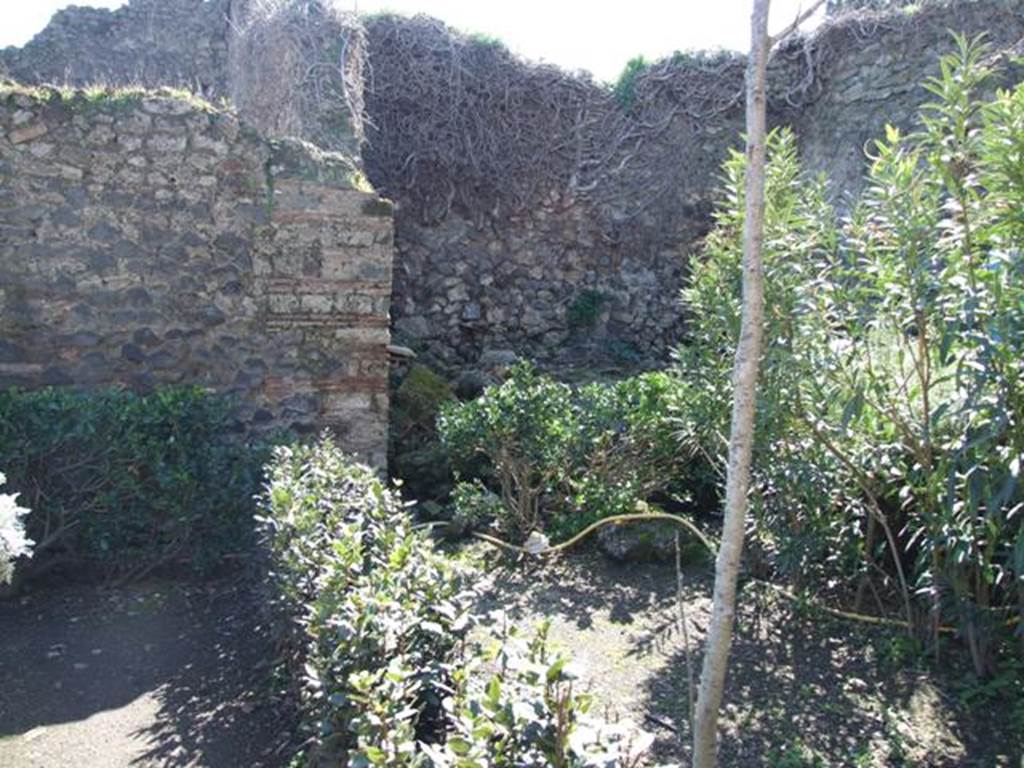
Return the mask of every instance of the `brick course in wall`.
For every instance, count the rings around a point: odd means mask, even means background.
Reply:
[[[390,204],[358,186],[360,177],[348,160],[296,140],[267,141],[233,117],[193,98],[174,93],[60,92],[9,87],[0,92],[0,385],[124,386],[144,390],[160,384],[195,384],[238,396],[238,428],[252,430],[288,428],[301,433],[331,427],[350,450],[381,466],[385,462],[387,419],[387,351],[391,279],[392,217]]]

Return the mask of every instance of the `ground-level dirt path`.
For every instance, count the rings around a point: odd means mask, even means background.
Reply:
[[[153,582],[119,590],[67,589],[37,592],[22,600],[0,602],[0,768],[180,768],[279,768],[290,758],[294,741],[291,724],[271,697],[272,649],[259,625],[258,597],[240,581],[200,586]],[[996,699],[967,706],[960,687],[966,670],[951,645],[940,668],[913,653],[902,634],[827,619],[774,598],[749,583],[743,587],[722,719],[721,764],[733,768],[907,768],[1019,768],[1021,739]],[[551,621],[551,641],[573,655],[581,686],[593,693],[596,712],[609,719],[630,719],[658,737],[648,766],[688,763],[685,652],[679,628],[674,568],[655,564],[619,565],[585,549],[543,566],[534,561],[499,564],[491,550],[483,551],[481,610],[500,609],[525,628],[545,618]],[[685,569],[683,594],[692,648],[699,648],[707,628],[712,573],[708,564],[694,564]]]
[[[722,716],[719,765],[734,768],[1019,768],[1023,739],[1006,713],[993,718],[998,696],[967,706],[961,692],[969,667],[962,651],[947,647],[941,667],[913,651],[904,633],[831,619],[817,612],[800,610],[752,581],[742,585]],[[489,570],[482,609],[501,609],[525,630],[544,619],[551,621],[550,639],[573,657],[581,687],[592,692],[596,710],[606,718],[639,724],[656,737],[652,764],[688,765],[690,736],[686,714],[687,680],[685,647],[680,630],[675,568],[664,564],[618,564],[583,548],[543,567],[526,561]],[[702,647],[711,614],[712,566],[694,563],[683,570],[683,594],[690,648]],[[700,654],[692,656],[695,677],[700,674]],[[481,557],[494,563],[493,550]]]
[[[200,586],[168,582],[152,582],[119,590],[77,588],[40,591],[23,598],[0,602],[0,766],[7,768],[110,768],[180,766],[272,768],[282,761],[275,750],[290,737],[269,703],[269,648],[260,627],[252,593],[236,581]]]

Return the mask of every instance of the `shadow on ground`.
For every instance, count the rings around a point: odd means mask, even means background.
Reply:
[[[736,768],[778,766],[800,768],[928,766],[932,768],[1020,766],[1020,742],[1007,718],[992,717],[990,711],[964,709],[955,693],[969,668],[957,650],[949,649],[941,667],[908,654],[908,644],[900,634],[796,611],[794,606],[753,582],[743,586],[721,724],[720,764]],[[654,762],[689,763],[686,656],[680,629],[675,570],[671,565],[619,565],[586,550],[544,567],[526,564],[493,570],[482,608],[503,608],[524,628],[548,616],[553,641],[571,653],[604,716],[639,724],[656,736]],[[710,616],[711,568],[695,564],[684,569],[682,592],[695,674],[699,677],[701,648]]]
[[[289,741],[289,733],[272,710],[268,680],[272,648],[258,622],[254,594],[239,581],[225,581],[202,586],[159,581],[119,590],[63,589],[39,592],[20,600],[0,603],[0,764],[8,767],[85,768],[148,766],[271,767],[281,763],[278,748]]]

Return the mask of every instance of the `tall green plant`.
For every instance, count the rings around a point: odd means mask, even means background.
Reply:
[[[1024,262],[1019,212],[1024,201],[1020,128],[1024,113],[1021,86],[986,103],[977,96],[990,74],[983,44],[958,38],[958,52],[942,60],[940,74],[925,84],[936,100],[923,109],[921,130],[906,136],[893,129],[875,146],[867,191],[846,231],[846,258],[823,285],[820,306],[837,341],[823,349],[821,386],[809,402],[823,403],[822,391],[845,401],[842,421],[818,408],[811,411],[848,457],[857,463],[877,497],[898,523],[908,558],[912,558],[916,591],[929,599],[932,632],[947,617],[958,620],[979,673],[993,668],[994,604],[1019,602],[1024,570],[1019,470],[1024,444],[1024,403],[1020,391],[1024,345]]]
[[[939,75],[926,83],[935,100],[922,110],[921,129],[906,135],[892,128],[873,147],[867,187],[847,221],[838,227],[818,185],[804,183],[791,139],[781,132],[770,140],[766,256],[769,316],[755,468],[756,538],[771,564],[794,573],[858,579],[860,599],[881,584],[895,587],[909,623],[937,635],[941,623],[957,622],[980,674],[992,670],[1001,628],[1011,612],[1024,608],[1024,541],[1020,465],[1024,442],[1022,381],[1024,350],[1024,85],[984,103],[978,96],[990,75],[983,44],[959,39],[957,53],[943,59]],[[696,439],[710,451],[718,449],[724,403],[717,390],[727,380],[720,354],[736,332],[739,192],[744,160],[735,155],[726,166],[726,200],[684,297],[694,313],[691,343],[680,351],[680,364],[698,409]]]
[[[845,535],[857,524],[856,492],[806,431],[793,428],[800,407],[800,385],[813,375],[814,364],[806,349],[822,345],[826,331],[815,303],[814,286],[835,253],[838,234],[822,180],[807,179],[801,170],[794,135],[787,129],[769,133],[767,147],[764,259],[766,299],[763,362],[756,410],[754,482],[751,502],[754,518],[760,522],[750,543],[752,558],[769,561],[789,574],[806,580],[821,572],[824,558],[856,559],[856,536]],[[733,152],[724,165],[722,197],[701,257],[694,262],[682,299],[690,319],[688,336],[676,355],[676,374],[683,392],[678,400],[686,409],[679,420],[681,439],[689,450],[704,455],[720,472],[724,468],[729,409],[730,351],[735,345],[740,325],[740,271],[746,161],[743,153]]]

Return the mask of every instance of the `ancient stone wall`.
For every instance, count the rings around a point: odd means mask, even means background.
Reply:
[[[416,19],[404,25],[379,18],[366,24],[371,73],[365,83],[369,141],[362,154],[372,184],[397,203],[393,327],[402,341],[455,370],[473,366],[487,349],[511,350],[558,365],[607,361],[631,366],[663,362],[686,327],[678,299],[688,260],[710,225],[720,165],[742,132],[742,59],[680,55],[641,73],[626,100],[593,81],[526,65],[490,43],[475,43],[435,22],[437,37],[417,37]],[[772,59],[769,118],[774,125],[793,125],[808,169],[827,174],[840,205],[862,185],[865,144],[881,134],[887,121],[908,129],[927,94],[919,85],[953,46],[950,29],[973,37],[984,32],[996,50],[1013,49],[1024,37],[1024,12],[1020,0],[934,0],[919,10],[861,14],[789,43]],[[0,52],[0,64],[20,78],[129,81],[140,70],[143,82],[187,82],[218,95],[231,92],[227,68],[231,18],[240,19],[241,0],[136,0],[116,12],[69,9],[25,49]],[[525,130],[528,116],[556,114],[550,137]],[[478,107],[490,111],[469,124],[461,118]],[[505,77],[500,89],[480,75]],[[519,134],[532,137],[525,147],[514,143]],[[422,143],[409,144],[418,129]],[[436,87],[421,89],[431,76]],[[514,176],[526,168],[534,177]],[[1020,80],[1020,67],[1007,80]]]
[[[883,138],[887,122],[907,131],[914,129],[920,106],[936,98],[922,86],[927,78],[938,76],[941,57],[957,49],[952,32],[972,39],[982,35],[1000,61],[1002,72],[993,85],[1008,86],[1024,79],[1024,68],[1011,59],[1024,53],[1024,4],[1019,0],[962,0],[945,4],[935,0],[916,12],[874,13],[826,27],[820,33],[791,45],[786,55],[793,62],[805,61],[792,76],[808,80],[807,90],[791,104],[781,104],[775,123],[791,125],[798,134],[803,161],[811,171],[825,173],[839,202],[861,189],[866,165],[865,154],[873,140]]]
[[[80,86],[98,84],[182,87],[210,98],[227,96],[228,22],[232,0],[131,0],[124,6],[114,10],[74,6],[58,11],[44,30],[22,48],[0,49],[0,74],[21,82]]]
[[[238,427],[257,430],[285,427],[302,433],[331,426],[349,449],[382,465],[386,450],[388,317],[391,287],[392,206],[358,185],[361,178],[349,161],[296,140],[266,141],[231,115],[196,99],[171,92],[62,92],[9,86],[0,91],[0,385],[125,386],[144,390],[158,384],[195,384],[239,396]]]
[[[488,348],[508,349],[558,366],[583,362],[637,364],[664,361],[685,330],[685,315],[678,299],[688,260],[710,225],[720,166],[730,148],[738,147],[743,124],[741,67],[721,66],[716,70],[721,96],[711,107],[693,102],[693,78],[707,77],[707,68],[685,61],[664,64],[645,82],[639,80],[633,120],[625,125],[643,137],[608,154],[613,172],[597,178],[587,194],[575,194],[570,184],[586,171],[569,169],[564,187],[546,190],[528,210],[496,219],[455,207],[439,220],[424,220],[417,196],[424,181],[404,187],[374,163],[374,140],[387,142],[387,136],[372,136],[366,165],[372,182],[398,201],[394,328],[401,340],[429,351],[432,357],[456,368],[473,365]],[[807,170],[825,174],[840,208],[861,188],[866,165],[864,152],[871,139],[883,137],[886,122],[911,130],[920,106],[931,98],[921,81],[938,73],[939,57],[956,49],[950,31],[973,37],[984,33],[994,51],[1024,51],[1024,6],[1017,0],[934,3],[915,13],[862,14],[792,42],[774,56],[770,71],[770,123],[794,127]],[[376,36],[370,26],[370,59],[380,77],[382,51],[373,45],[392,40]],[[435,163],[429,184],[443,189],[445,164]],[[1002,83],[1019,82],[1024,70],[1009,66]],[[646,182],[653,194],[646,200],[635,192]],[[375,118],[374,93],[368,93],[370,120]],[[653,109],[658,99],[673,103],[671,109]],[[597,312],[579,312],[596,304]]]
[[[456,369],[476,363],[487,349],[511,350],[554,367],[606,364],[629,368],[663,357],[682,329],[676,287],[681,286],[686,262],[683,249],[669,245],[639,255],[608,239],[585,205],[544,204],[521,217],[512,217],[499,228],[478,224],[455,212],[433,225],[423,225],[399,209],[396,219],[396,273],[393,305],[395,338],[425,354],[430,360]]]

